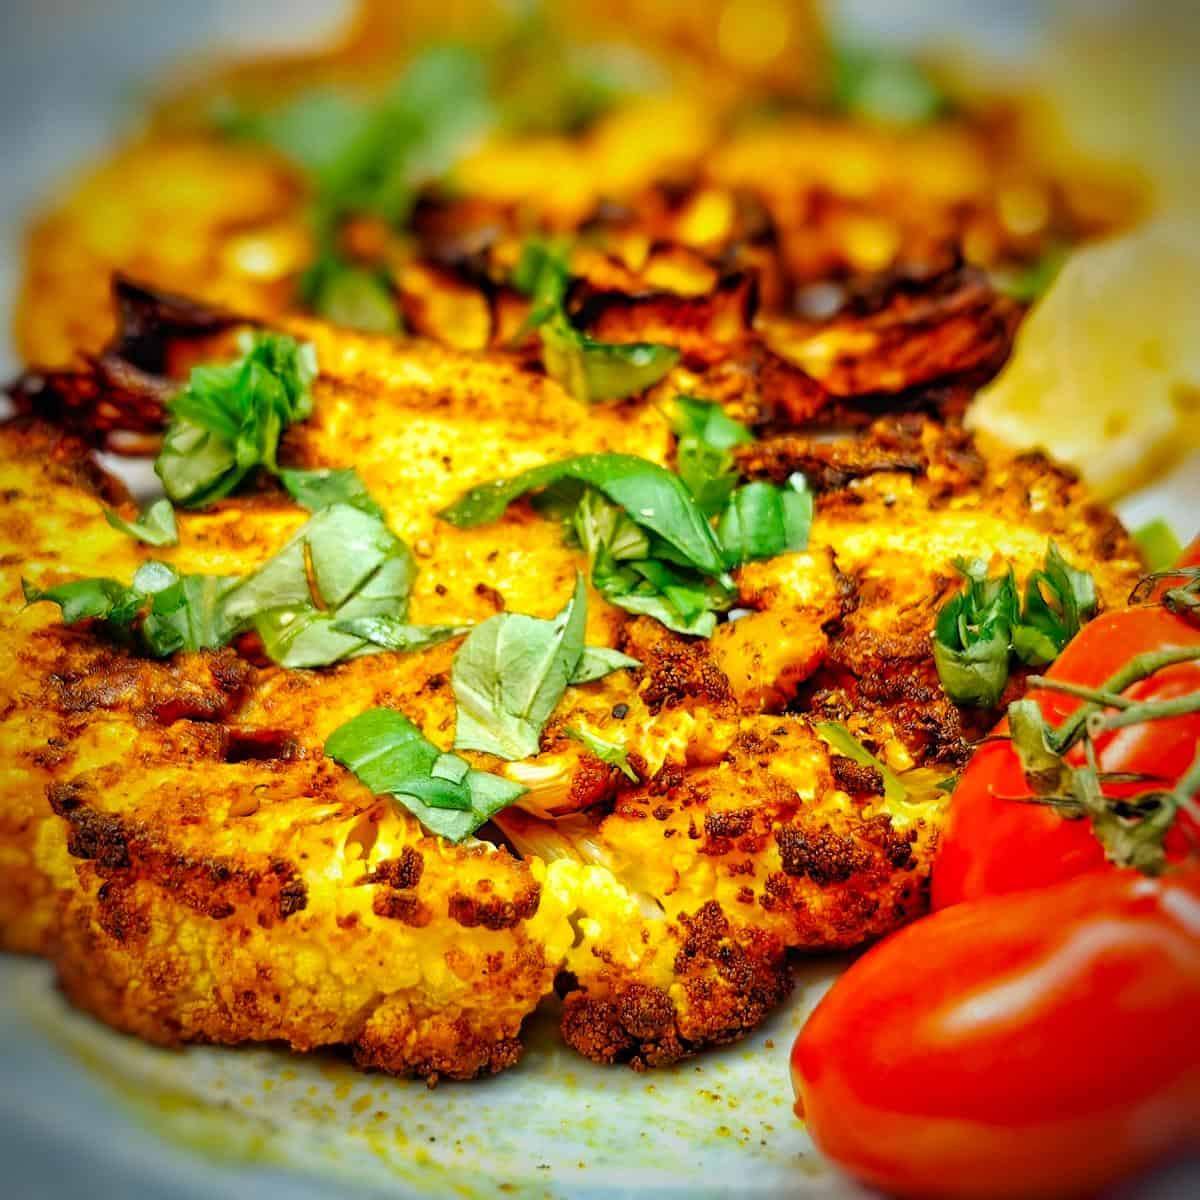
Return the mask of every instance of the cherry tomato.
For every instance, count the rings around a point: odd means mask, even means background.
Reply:
[[[933,914],[894,934],[852,965],[820,1003],[794,1045],[791,1062],[798,1107],[819,1149],[852,1174],[894,1195],[951,1200],[1081,1196],[1150,1166],[1165,1155],[1200,1143],[1200,1041],[1195,1032],[1200,1007],[1200,873],[1193,869],[1150,879],[1130,871],[1094,873],[1050,888],[964,904]]]
[[[1001,738],[986,742],[972,758],[951,799],[932,874],[932,905],[936,909],[970,899],[1048,885],[1085,871],[1110,867],[1087,819],[1069,820],[1048,806],[1019,801],[1030,790],[1011,742]],[[1047,673],[1050,677],[1096,688],[1137,653],[1179,646],[1200,646],[1200,626],[1159,606],[1117,610],[1093,620],[1071,641]],[[1150,775],[1170,787],[1191,764],[1200,745],[1200,713],[1146,722],[1104,735],[1095,742],[1102,771]],[[1135,700],[1168,699],[1200,690],[1200,662],[1172,665],[1126,690],[1124,694]],[[1032,688],[1028,696],[1038,701],[1046,718],[1056,726],[1083,702],[1061,693]],[[1165,842],[1169,857],[1179,859],[1189,851],[1190,838],[1200,833],[1186,814],[1180,813]],[[1108,795],[1132,795],[1148,784],[1106,785]],[[1005,734],[1008,722],[1001,722],[995,733]]]

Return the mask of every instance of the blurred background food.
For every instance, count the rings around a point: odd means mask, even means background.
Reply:
[[[818,377],[829,347],[810,326],[874,280],[929,276],[961,256],[1021,305],[1041,300],[1002,376],[980,396],[970,419],[975,428],[1019,447],[1047,449],[1109,498],[1165,476],[1196,444],[1196,241],[1191,231],[1198,170],[1192,150],[1197,24],[1187,4],[919,5],[816,4],[781,0],[692,0],[688,3],[535,5],[473,0],[398,5],[369,0],[362,4],[254,5],[256,34],[164,73],[131,105],[133,137],[120,153],[43,206],[30,240],[15,340],[26,361],[55,366],[101,346],[111,330],[107,280],[113,269],[250,312],[269,314],[299,302],[347,324],[424,333],[469,349],[498,343],[506,328],[463,280],[464,260],[488,278],[511,268],[527,233],[587,234],[599,254],[577,247],[573,268],[597,288],[640,285],[696,295],[713,287],[713,267],[757,273],[762,327],[773,350]],[[49,36],[63,4],[29,7],[27,37]],[[30,121],[4,132],[16,152],[40,131],[36,104]],[[173,34],[155,25],[146,49],[158,63]],[[245,30],[245,20],[215,3],[216,27]],[[1054,279],[1081,243],[1117,237],[1113,245],[1084,252]],[[62,105],[83,94],[64,62]],[[764,253],[765,227],[786,231]]]

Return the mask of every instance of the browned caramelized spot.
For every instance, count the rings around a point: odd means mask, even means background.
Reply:
[[[372,899],[372,911],[378,916],[399,921],[406,925],[418,928],[428,925],[433,915],[429,907],[415,895],[383,889],[378,889]]]
[[[710,707],[723,708],[733,705],[733,696],[728,679],[712,659],[705,640],[688,640],[648,618],[637,618],[624,626],[625,650],[642,662],[645,676],[640,696],[652,714],[691,701]]]
[[[713,291],[697,296],[684,296],[662,292],[631,294],[615,291],[590,292],[573,318],[598,338],[614,342],[648,341],[677,347],[687,361],[702,365],[717,362],[748,337],[758,298],[753,279],[743,274],[733,274],[720,279]]]
[[[220,721],[231,712],[253,675],[253,668],[230,649],[182,655],[163,661],[140,658],[90,638],[81,631],[57,629],[51,630],[59,660],[51,664],[48,683],[54,708],[65,714],[117,709],[148,715],[165,725],[179,720]]]
[[[868,868],[871,863],[871,854],[851,837],[837,834],[828,826],[816,832],[791,826],[782,826],[776,833],[776,841],[779,848],[783,870],[787,875],[808,878],[820,886],[844,882],[857,872]]]
[[[362,883],[385,884],[394,889],[401,890],[415,888],[420,881],[424,868],[424,861],[422,855],[415,847],[405,846],[399,858],[381,861],[373,871],[364,876]]]
[[[831,770],[838,787],[853,795],[881,795],[883,788],[883,779],[880,771],[875,765],[860,763],[842,755],[832,755],[830,759]]]
[[[790,992],[791,979],[781,942],[763,931],[733,928],[717,902],[709,901],[692,916],[681,916],[683,939],[673,967],[683,986],[687,1004],[679,1009],[663,990],[637,982],[618,981],[609,995],[593,995],[583,991],[572,991],[565,997],[561,1030],[567,1043],[595,1062],[626,1062],[637,1071],[668,1064],[698,1052],[702,1047],[734,1041],[759,1024]]]
[[[405,1028],[392,1026],[384,1035],[368,1028],[353,1045],[354,1061],[358,1067],[423,1078],[431,1087],[440,1079],[465,1080],[496,1074],[516,1064],[522,1055],[523,1046],[518,1036],[491,1040],[475,1032],[464,1018],[451,1024],[445,1047],[437,1052],[413,1059],[409,1045],[411,1034]]]
[[[540,900],[540,885],[533,883],[510,899],[489,895],[477,887],[476,894],[470,895],[460,891],[452,892],[448,902],[448,913],[451,919],[466,928],[482,927],[495,931],[512,928],[536,914]]]
[[[86,793],[70,786],[50,785],[50,805],[68,822],[68,852],[74,857],[94,863],[103,876],[116,871],[119,888],[141,879],[172,894],[175,899],[197,912],[214,919],[227,919],[242,907],[253,913],[259,925],[268,926],[306,908],[308,892],[297,868],[286,859],[272,858],[262,865],[246,865],[226,856],[191,856],[161,843],[146,826],[88,806]]]

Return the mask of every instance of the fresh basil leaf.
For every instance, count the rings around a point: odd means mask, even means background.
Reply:
[[[955,566],[967,581],[966,589],[948,601],[939,613],[935,624],[933,650],[936,668],[947,695],[957,704],[990,707],[998,702],[1009,677],[1009,660],[1013,627],[1017,620],[1019,606],[1016,585],[1011,569],[1002,577],[988,578],[986,563],[980,560],[956,560]]]
[[[610,501],[601,493],[592,488],[584,488],[569,518],[571,531],[592,562],[602,553],[614,562],[647,558],[650,554],[650,539],[646,532],[621,506]]]
[[[598,680],[617,670],[642,666],[640,661],[611,648],[585,646],[581,656],[569,681],[571,685],[578,685]]]
[[[437,749],[404,714],[388,708],[374,708],[359,715],[335,730],[325,742],[324,754],[349,769],[373,794],[394,796],[431,832],[458,843],[528,789],[495,775],[471,769],[465,761]]]
[[[172,546],[178,544],[178,533],[174,509],[170,500],[162,497],[149,505],[135,521],[127,521],[112,509],[104,508],[104,516],[109,525],[142,543],[155,547]]]
[[[1053,661],[1080,629],[1097,612],[1098,602],[1094,581],[1090,575],[1071,566],[1062,555],[1055,543],[1050,541],[1043,569],[1031,573],[1026,584],[1024,610],[1020,620],[1013,628],[1013,647],[1019,658],[1028,664],[1039,665]]]
[[[873,755],[841,724],[834,722],[822,722],[814,727],[815,732],[839,755],[851,759],[860,765],[872,767],[878,771],[882,779],[885,799],[891,803],[902,803],[907,800],[908,790],[900,778]]]
[[[170,501],[194,508],[222,498],[236,489],[250,471],[260,466],[275,471],[278,440],[287,425],[306,418],[312,411],[311,385],[316,375],[315,351],[286,335],[255,331],[240,338],[241,356],[232,363],[194,367],[185,386],[169,403],[172,418],[155,466]]]
[[[643,559],[614,565],[602,557],[593,562],[592,583],[609,602],[629,612],[650,616],[674,631],[692,636],[709,637],[715,631],[717,613],[726,611],[732,606],[734,594],[721,583],[705,579],[694,572],[682,570],[659,559]]]
[[[765,481],[756,481],[738,488],[731,497],[718,525],[718,535],[722,545],[726,566],[733,568],[753,560],[806,550],[813,513],[813,497],[802,474],[792,474],[785,489]]]
[[[456,654],[452,671],[452,684],[457,702],[456,749],[475,749],[512,761],[538,753],[541,730],[563,696],[578,667],[583,652],[586,611],[586,594],[582,577],[578,577],[572,598],[556,619],[544,620],[520,614],[500,613],[475,627]]]
[[[755,438],[747,427],[730,417],[719,403],[681,394],[675,398],[675,407],[672,424],[679,439],[692,438],[716,450],[730,450],[738,446],[752,443]]]
[[[1051,246],[1033,262],[1018,268],[998,268],[990,273],[992,283],[999,292],[1023,304],[1031,304],[1049,289],[1068,258],[1070,248],[1057,244]]]
[[[399,313],[383,273],[346,262],[337,250],[341,226],[348,217],[367,214],[397,225],[408,220],[419,187],[443,174],[492,121],[486,65],[478,53],[463,46],[433,46],[413,58],[393,87],[372,103],[327,88],[271,110],[251,112],[226,111],[220,123],[228,135],[271,145],[307,172],[314,199],[312,211],[319,254],[316,262],[301,280],[302,299],[329,320],[372,331],[388,333],[399,328]]]
[[[949,107],[946,96],[919,66],[907,59],[881,51],[843,44],[834,47],[832,67],[835,105],[846,113],[890,124],[909,125],[928,123],[945,113]]]
[[[386,334],[399,332],[402,327],[401,313],[387,274],[381,269],[358,266],[347,261],[334,250],[330,249],[321,254],[302,276],[299,287],[301,299],[317,315],[335,324],[363,332]]]
[[[26,605],[47,601],[60,605],[62,623],[73,624],[90,619],[105,620],[118,627],[129,625],[139,613],[145,601],[145,595],[111,578],[90,578],[72,581],[42,590],[22,578],[22,587]]]
[[[1152,571],[1164,571],[1175,565],[1182,552],[1181,543],[1169,524],[1160,517],[1143,525],[1133,535],[1148,569]]]
[[[628,754],[624,745],[607,741],[585,730],[574,728],[566,728],[563,732],[569,737],[581,743],[596,757],[606,764],[617,767],[628,779],[635,783],[639,782],[639,777],[628,761]]]
[[[236,577],[200,575],[181,575],[165,563],[148,562],[134,575],[133,586],[154,597],[141,627],[141,636],[148,651],[156,657],[166,657],[176,652],[215,649],[228,644],[237,631],[225,613],[224,600],[232,586],[238,582]]]
[[[589,454],[542,465],[511,478],[489,482],[472,489],[439,515],[458,527],[472,527],[498,520],[510,504],[525,494],[540,491],[564,479],[573,479],[594,487],[623,508],[635,523],[654,533],[697,570],[714,577],[723,574],[726,566],[712,529],[679,477],[650,461],[625,454]]]
[[[404,617],[417,566],[407,546],[377,518],[347,505],[337,505],[318,511],[274,557],[230,592],[226,602],[227,617],[234,623],[252,623],[271,658],[282,666],[293,668],[325,666],[367,650],[368,642],[337,630],[336,625],[360,617]]]
[[[279,478],[286,491],[298,504],[312,512],[338,504],[348,505],[382,520],[386,519],[383,511],[367,490],[356,470],[352,468],[284,469],[279,470]]]
[[[677,436],[676,470],[706,516],[715,516],[725,508],[740,478],[732,452],[734,447],[754,441],[750,431],[728,416],[719,404],[681,395],[676,397],[672,425]]]
[[[642,392],[666,376],[679,360],[680,352],[674,347],[648,342],[610,343],[597,340],[574,328],[561,310],[541,326],[543,364],[548,374],[576,399],[589,404],[604,400],[625,398]]]
[[[386,650],[402,652],[412,652],[427,649],[469,632],[472,627],[446,625],[420,626],[408,624],[394,617],[380,616],[367,616],[333,622],[335,632],[345,633]]]
[[[516,336],[519,339],[532,330],[540,327],[562,310],[569,283],[569,248],[565,243],[533,238],[525,242],[511,281],[515,289],[532,299],[531,307]]]

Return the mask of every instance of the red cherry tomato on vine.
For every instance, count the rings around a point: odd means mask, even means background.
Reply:
[[[977,1200],[1084,1196],[1151,1165],[1165,1155],[1200,1144],[1200,1041],[1195,1032],[1200,1008],[1200,871],[1149,879],[1129,870],[1090,874],[1054,887],[958,905],[902,929],[853,964],[817,1007],[792,1049],[792,1070],[798,1108],[820,1150],[854,1176],[891,1194],[934,1200]]]
[[[1087,818],[1070,820],[1049,806],[1020,802],[1030,791],[1013,744],[1003,737],[985,743],[974,755],[953,793],[932,874],[932,906],[937,909],[966,900],[1048,885],[1085,871],[1111,868]],[[1200,626],[1161,607],[1138,607],[1105,613],[1083,628],[1046,673],[1048,677],[1096,688],[1137,654],[1175,647],[1200,646]],[[1172,787],[1192,763],[1200,747],[1200,713],[1143,722],[1096,738],[1099,767],[1106,772],[1151,776],[1155,786]],[[1200,689],[1200,661],[1170,666],[1124,691],[1128,698],[1141,701],[1171,699]],[[1029,693],[1052,725],[1058,725],[1083,702],[1062,693],[1033,688]],[[1168,857],[1179,860],[1196,844],[1200,829],[1181,811],[1165,841]],[[1149,782],[1105,785],[1106,794],[1120,798],[1148,788]],[[1005,734],[1008,722],[1001,722],[995,733]],[[1083,762],[1078,751],[1070,761]],[[1200,554],[1200,544],[1188,551]]]

